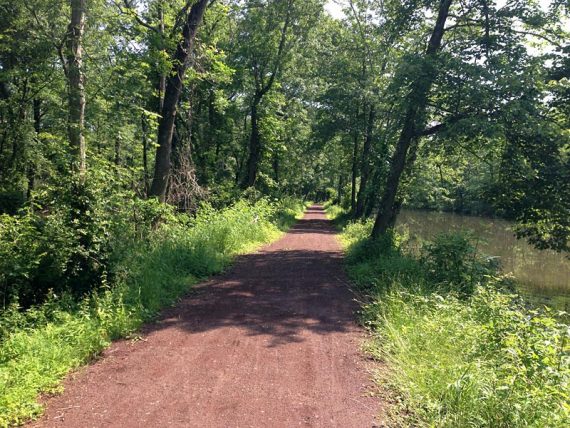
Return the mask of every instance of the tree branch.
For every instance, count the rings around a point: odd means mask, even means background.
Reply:
[[[454,116],[453,116],[446,120],[446,121],[425,129],[417,134],[417,137],[421,137],[433,135],[445,130],[454,124],[465,118],[470,117],[469,115],[465,114],[459,114]]]
[[[269,78],[269,81],[262,87],[260,92],[260,96],[262,96],[270,90],[272,86],[281,64],[283,53],[285,46],[286,39],[288,28],[290,24],[291,16],[291,8],[293,4],[293,0],[288,1],[287,13],[285,21],[282,29],[280,41],[276,58],[274,67]]]
[[[123,0],[124,7],[129,10],[128,14],[134,18],[137,23],[146,28],[154,32],[159,33],[159,28],[156,27],[143,20],[137,13],[129,0]],[[124,14],[127,14],[120,5],[116,3],[117,7],[118,7],[120,12]]]

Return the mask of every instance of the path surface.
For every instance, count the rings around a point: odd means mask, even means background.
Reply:
[[[379,403],[368,395],[370,385],[365,360],[358,352],[363,333],[354,323],[355,302],[347,287],[341,264],[341,253],[332,227],[319,206],[309,208],[304,218],[281,239],[256,253],[241,257],[231,270],[197,287],[196,291],[175,307],[166,311],[160,321],[145,328],[142,341],[120,341],[105,352],[102,359],[73,375],[66,381],[64,394],[47,400],[47,413],[33,426],[100,427],[263,427],[374,427],[374,417],[379,411]]]

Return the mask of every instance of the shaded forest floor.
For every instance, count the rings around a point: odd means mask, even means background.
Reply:
[[[195,288],[194,292],[175,307],[165,311],[158,322],[147,325],[139,341],[120,341],[107,350],[100,361],[68,377],[63,395],[47,399],[47,411],[35,426],[134,426],[259,427],[263,426],[372,427],[380,405],[372,395],[366,361],[359,352],[363,331],[356,325],[354,312],[358,307],[349,290],[341,262],[342,256],[335,234],[321,207],[315,206],[283,238],[256,253],[239,257],[234,267],[227,272]]]

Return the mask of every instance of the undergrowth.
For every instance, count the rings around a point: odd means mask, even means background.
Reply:
[[[398,235],[389,235],[373,243],[368,238],[372,223],[348,223],[343,230],[342,239],[347,251],[347,269],[356,287],[369,296],[368,303],[362,307],[361,321],[371,332],[372,338],[366,345],[366,352],[386,364],[387,369],[377,373],[376,381],[392,403],[389,413],[390,426],[465,427],[564,427],[570,425],[570,347],[569,328],[551,310],[530,308],[513,291],[512,279],[501,275],[493,264],[476,252],[469,235],[442,235],[423,245],[418,254],[406,250],[407,237]]]
[[[228,208],[217,210],[204,205],[195,217],[183,215],[171,216],[154,230],[145,230],[148,235],[114,249],[113,256],[116,260],[108,265],[110,282],[104,282],[80,300],[71,293],[56,294],[51,291],[44,303],[22,310],[15,301],[0,316],[0,426],[16,425],[40,414],[43,409],[37,400],[38,394],[60,391],[60,381],[68,372],[93,358],[114,339],[126,337],[156,315],[160,308],[173,303],[200,279],[224,269],[235,255],[252,250],[256,246],[274,239],[286,228],[291,225],[303,210],[303,203],[294,199],[285,199],[279,202],[273,202],[263,199],[253,203],[240,201]]]

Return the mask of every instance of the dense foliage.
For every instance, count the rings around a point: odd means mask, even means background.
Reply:
[[[362,311],[362,322],[374,335],[366,347],[367,352],[387,364],[388,369],[377,372],[377,382],[394,404],[389,411],[392,424],[399,426],[426,426],[563,427],[569,423],[570,347],[567,324],[562,323],[552,311],[530,309],[511,291],[510,280],[499,275],[484,257],[477,254],[467,235],[442,235],[424,245],[420,255],[411,253],[407,248],[405,236],[395,235],[381,242],[368,240],[372,223],[349,223],[344,229],[342,236],[347,248],[348,271],[358,290],[369,298]]]
[[[570,231],[570,79],[569,10],[568,1],[500,0],[349,0],[337,2],[337,18],[325,12],[333,3],[321,0],[0,0],[0,363],[3,421],[15,422],[37,411],[32,395],[51,386],[69,368],[85,360],[111,338],[125,333],[185,290],[189,279],[216,272],[248,244],[265,241],[275,230],[278,214],[285,204],[290,217],[298,211],[297,198],[333,199],[345,209],[344,218],[376,217],[375,227],[360,229],[375,240],[364,245],[361,255],[374,254],[387,240],[401,205],[503,216],[517,222],[516,233],[538,247],[568,252]],[[481,275],[493,277],[492,267],[481,261],[464,238],[447,238],[435,241],[416,262],[399,254],[386,259],[396,267],[403,265],[439,293],[457,293],[445,303],[461,309],[456,316],[476,318],[487,299],[490,306],[508,298],[480,291]],[[353,274],[387,276],[391,268],[359,263]],[[414,298],[401,297],[402,306],[418,307]],[[538,413],[547,408],[530,400]],[[429,296],[426,309],[438,303]]]
[[[0,426],[8,426],[22,422],[41,411],[41,406],[36,400],[38,393],[57,390],[59,382],[67,372],[95,356],[114,339],[134,333],[143,321],[148,321],[161,308],[188,292],[190,286],[205,276],[221,271],[235,255],[274,238],[302,212],[303,204],[291,199],[276,203],[263,199],[255,203],[241,201],[221,211],[208,206],[203,206],[195,217],[173,216],[158,205],[137,207],[136,214],[142,217],[145,209],[148,222],[162,209],[162,223],[152,230],[142,231],[144,238],[122,242],[121,258],[116,258],[107,269],[114,274],[103,282],[97,291],[79,299],[68,293],[50,292],[48,299],[43,305],[34,306],[22,313],[15,303],[0,315]]]
[[[172,1],[140,0],[36,0],[0,3],[0,212],[11,214],[33,205],[34,194],[62,183],[79,163],[82,171],[116,170],[123,180],[121,188],[142,197],[155,195],[185,211],[194,210],[203,198],[214,198],[223,204],[249,186],[272,195],[309,193],[324,199],[331,191],[359,218],[380,209],[389,223],[401,205],[505,216],[518,222],[518,233],[540,247],[567,250],[569,230],[569,89],[568,4],[563,1],[397,1],[353,0],[341,2],[343,14],[336,20],[323,11],[324,0]]]

